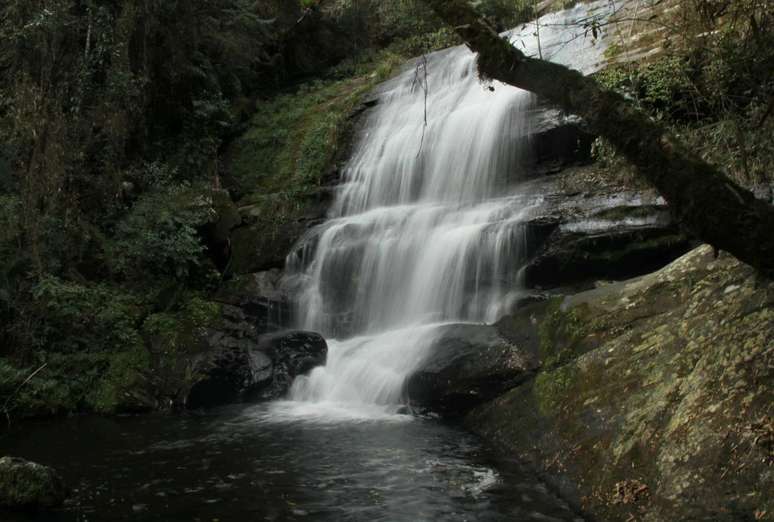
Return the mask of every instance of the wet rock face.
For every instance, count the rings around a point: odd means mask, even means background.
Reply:
[[[262,400],[278,398],[286,393],[295,377],[325,363],[328,347],[320,335],[309,332],[290,331],[261,335],[255,318],[239,307],[224,305],[222,325],[208,333],[204,355],[194,363],[194,372],[198,377],[187,396],[185,403],[188,408],[202,408],[246,400]]]
[[[216,296],[216,301],[239,308],[255,327],[257,332],[269,332],[278,330],[288,323],[292,312],[292,307],[289,295],[282,287],[281,282],[283,274],[278,268],[272,270],[238,276],[229,281]]]
[[[585,130],[582,122],[579,118],[562,114],[559,110],[544,106],[539,106],[529,114],[531,125],[531,133],[527,139],[530,153],[527,159],[526,172],[521,176],[536,177],[554,174],[571,165],[585,164],[591,162],[591,147],[594,137]]]
[[[714,256],[711,247],[703,245],[658,271],[638,278],[555,299],[542,308],[526,308],[498,323],[499,331],[507,337],[522,331],[524,324],[536,324],[542,367],[533,378],[486,404],[476,408],[465,418],[468,426],[508,452],[527,460],[552,477],[600,520],[618,521],[635,520],[651,521],[696,520],[731,521],[764,519],[774,511],[770,491],[774,490],[771,397],[774,362],[774,283],[759,279],[750,268],[727,255]]]
[[[661,268],[695,246],[675,225],[664,201],[651,191],[623,190],[573,193],[559,187],[555,179],[548,178],[531,182],[536,192],[545,194],[544,201],[525,225],[527,233],[526,254],[529,259],[522,273],[525,288],[540,289],[590,287],[597,280],[620,280],[648,273]]]
[[[497,396],[520,383],[532,374],[537,367],[537,360],[534,355],[503,338],[493,326],[460,324],[444,326],[442,333],[434,342],[426,359],[406,382],[406,393],[412,407],[432,411],[448,417],[460,416],[478,404]]]
[[[298,196],[293,201],[294,205],[291,210],[266,200],[240,208],[242,224],[231,232],[231,252],[230,269],[233,274],[239,275],[284,268],[287,255],[299,239],[312,227],[324,218],[331,201],[331,190],[326,187],[320,187],[310,193]]]
[[[623,279],[650,272],[663,266],[688,250],[691,244],[688,239],[670,225],[617,225],[612,222],[606,230],[584,232],[561,228],[549,237],[539,252],[526,267],[524,273],[525,285],[529,288],[552,288],[580,283],[596,279]]]
[[[54,469],[19,458],[3,457],[0,461],[0,508],[15,509],[29,509],[52,508],[62,505],[66,497],[66,489],[60,476]]]
[[[327,343],[321,335],[313,332],[299,331],[289,331],[263,335],[259,340],[257,349],[269,356],[274,365],[274,379],[277,386],[285,392],[290,386],[295,377],[310,372],[314,367],[325,365],[327,357]]]

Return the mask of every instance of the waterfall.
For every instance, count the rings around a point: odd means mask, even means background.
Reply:
[[[519,270],[524,262],[524,222],[541,203],[540,196],[523,192],[518,186],[530,157],[530,137],[535,113],[534,95],[500,83],[483,84],[476,75],[475,57],[464,45],[437,52],[409,65],[403,72],[377,89],[379,103],[363,128],[353,154],[346,167],[328,221],[309,232],[288,259],[286,283],[296,295],[298,326],[323,333],[329,340],[328,364],[295,381],[290,399],[310,404],[393,412],[400,406],[403,381],[425,356],[439,325],[451,322],[491,323],[508,312],[519,294]],[[583,21],[608,14],[611,8],[607,1],[552,14],[505,34],[527,54],[565,63],[585,72],[593,70],[601,60],[603,45],[594,41]]]

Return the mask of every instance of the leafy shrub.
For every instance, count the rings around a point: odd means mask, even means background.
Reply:
[[[38,359],[45,360],[46,352],[72,353],[108,350],[117,351],[134,349],[143,345],[138,328],[144,309],[142,300],[133,294],[102,284],[82,284],[63,280],[54,276],[45,276],[32,287],[32,303],[28,312],[36,317],[37,321],[29,325],[34,346],[38,349]]]
[[[621,92],[658,117],[676,120],[696,119],[698,104],[695,95],[695,89],[690,78],[690,66],[686,59],[678,57],[667,57],[638,68],[627,65],[610,67],[598,74],[597,78],[606,87]]]
[[[108,247],[108,261],[114,273],[127,280],[136,281],[171,278],[178,281],[187,281],[206,272],[208,268],[198,228],[215,219],[211,199],[206,191],[187,186],[169,186],[155,188],[139,197],[128,213],[117,225],[114,237]]]
[[[146,381],[149,371],[149,358],[144,348],[135,348],[130,350],[113,353],[108,352],[67,354],[49,354],[45,365],[18,368],[8,360],[0,358],[0,412],[12,417],[17,416],[47,415],[88,411],[111,413],[147,409],[154,404]]]

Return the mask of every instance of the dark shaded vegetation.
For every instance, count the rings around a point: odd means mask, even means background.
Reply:
[[[207,251],[206,225],[218,222],[218,153],[247,97],[277,86],[290,69],[281,63],[288,27],[299,9],[281,8],[282,3],[237,0],[165,2],[42,0],[4,4],[0,29],[0,98],[2,158],[0,173],[0,293],[2,393],[7,413],[19,406],[23,413],[53,413],[62,411],[140,409],[162,405],[176,398],[175,355],[190,349],[197,331],[214,319],[218,309],[207,297],[222,277]],[[151,397],[133,396],[139,381],[150,381]],[[35,378],[22,385],[32,369],[44,367]]]

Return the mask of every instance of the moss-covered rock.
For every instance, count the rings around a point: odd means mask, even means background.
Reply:
[[[331,186],[337,181],[341,164],[346,160],[357,123],[371,105],[361,103],[364,96],[380,81],[386,78],[402,58],[386,51],[353,71],[349,71],[344,79],[323,80],[303,85],[296,90],[258,103],[255,114],[245,133],[231,144],[225,158],[227,174],[223,178],[225,186],[237,196],[244,225],[233,231],[231,240],[232,256],[231,271],[236,274],[244,274],[282,267],[291,248],[306,230],[324,217],[331,199]]]
[[[653,274],[570,296],[531,315],[540,333],[544,368],[536,378],[470,413],[466,425],[552,476],[565,492],[602,520],[672,521],[677,520],[754,520],[774,511],[769,493],[774,488],[772,430],[772,382],[774,363],[774,283],[759,280],[750,268],[723,254],[716,260],[710,247],[702,246]]]
[[[62,505],[66,496],[66,490],[62,479],[54,469],[36,463],[13,457],[1,457],[0,462],[0,508],[24,509],[52,508]]]

